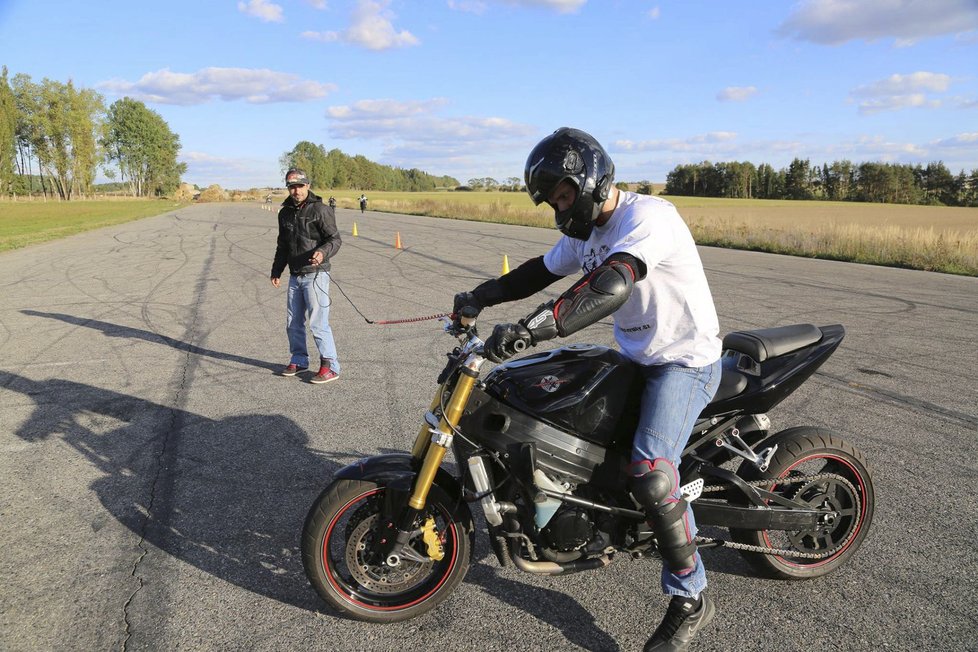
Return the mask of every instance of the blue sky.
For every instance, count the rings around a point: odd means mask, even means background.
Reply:
[[[249,0],[48,2],[0,0],[0,64],[39,81],[46,77],[98,90],[109,103],[128,94],[161,114],[181,140],[188,182],[236,188],[282,185],[279,157],[302,139],[391,165],[451,175],[464,182],[473,177],[521,178],[526,154],[539,139],[562,125],[585,129],[605,144],[617,165],[617,179],[662,181],[678,163],[739,160],[784,167],[796,156],[818,163],[840,160],[921,163],[942,160],[954,171],[978,169],[978,2],[971,0],[695,0]]]

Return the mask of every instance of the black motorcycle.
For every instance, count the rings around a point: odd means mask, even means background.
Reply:
[[[322,599],[351,617],[370,622],[402,621],[426,612],[448,597],[465,576],[474,544],[473,502],[482,508],[492,548],[502,567],[512,564],[525,572],[553,575],[603,568],[618,554],[658,558],[655,538],[627,487],[625,473],[637,424],[642,381],[636,365],[614,350],[595,345],[571,345],[509,361],[480,378],[483,345],[471,319],[444,325],[459,340],[438,380],[439,385],[411,453],[368,456],[338,471],[307,515],[302,538],[303,561],[308,578]],[[681,460],[682,488],[700,528],[726,527],[730,538],[697,537],[699,548],[728,547],[740,550],[758,572],[780,579],[805,579],[826,575],[846,563],[860,547],[871,525],[875,503],[873,485],[863,454],[833,431],[817,427],[794,427],[773,434],[766,412],[796,390],[836,350],[845,335],[843,326],[798,325],[730,333],[724,339],[722,382],[716,396],[699,417]],[[453,475],[442,464],[450,448],[460,469]]]

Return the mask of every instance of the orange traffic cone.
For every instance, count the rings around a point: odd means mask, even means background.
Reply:
[[[399,232],[396,232],[395,248],[398,249],[402,249],[401,237],[400,236]]]
[[[352,236],[357,238],[358,234],[357,225],[355,221],[353,224],[352,231]]]
[[[510,271],[508,259],[508,255],[504,255],[502,269],[502,274],[505,275],[509,273]]]

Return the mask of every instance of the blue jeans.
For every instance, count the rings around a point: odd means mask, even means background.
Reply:
[[[678,470],[681,454],[688,441],[697,418],[716,393],[720,383],[721,365],[719,361],[697,369],[673,364],[645,366],[640,369],[646,381],[641,403],[641,416],[633,445],[632,462],[662,458],[669,460]],[[664,563],[662,573],[662,588],[665,595],[696,596],[707,586],[705,570],[698,551],[694,556],[695,564],[693,570],[683,575],[674,574]],[[688,507],[686,516],[690,533],[695,537],[696,529],[692,509]],[[678,487],[673,497],[679,498]]]
[[[341,370],[329,321],[329,276],[324,272],[300,276],[290,275],[287,293],[287,320],[286,324],[291,356],[290,363],[302,367],[309,367],[305,322],[308,315],[310,327],[321,359],[327,361],[331,370],[338,374]]]

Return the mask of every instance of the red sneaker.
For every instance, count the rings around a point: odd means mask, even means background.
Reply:
[[[301,371],[305,371],[309,368],[306,366],[299,366],[291,363],[281,371],[280,375],[288,377],[294,376]]]
[[[309,381],[314,384],[321,384],[330,382],[335,380],[338,378],[338,374],[333,371],[327,366],[323,364],[318,373]]]

